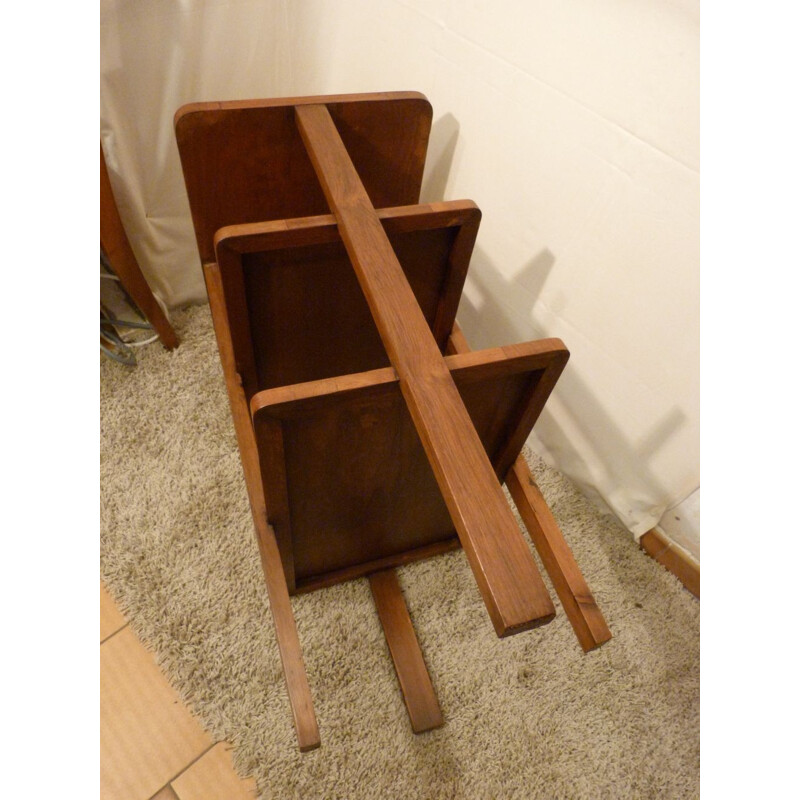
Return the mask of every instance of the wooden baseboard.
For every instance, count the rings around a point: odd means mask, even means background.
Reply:
[[[676,576],[682,583],[687,590],[699,599],[700,595],[700,572],[699,565],[692,560],[689,556],[671,542],[657,530],[653,529],[643,535],[638,542],[644,551]]]

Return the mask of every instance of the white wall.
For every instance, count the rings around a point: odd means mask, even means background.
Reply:
[[[203,291],[172,131],[172,113],[185,101],[409,89],[425,92],[434,107],[434,123],[422,199],[471,198],[481,207],[484,216],[459,320],[474,348],[546,336],[561,336],[573,356],[532,438],[533,446],[616,514],[637,536],[657,524],[664,511],[690,495],[699,485],[699,17],[697,0],[572,0],[480,2],[473,0],[308,0],[301,2],[124,3],[108,1],[102,9],[102,130],[115,188],[123,195],[123,215],[138,253],[157,291],[170,305],[201,298]]]
[[[699,489],[683,501],[665,512],[656,528],[668,538],[672,543],[677,545],[699,563],[700,559],[700,493]]]

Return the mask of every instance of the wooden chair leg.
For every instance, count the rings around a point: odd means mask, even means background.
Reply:
[[[403,596],[395,571],[390,569],[374,573],[369,576],[370,586],[408,712],[413,732],[420,733],[439,727],[443,724],[443,718]]]
[[[506,484],[557,592],[567,616],[584,651],[588,652],[612,638],[609,628],[549,508],[533,478],[524,457],[520,456],[506,475]]]

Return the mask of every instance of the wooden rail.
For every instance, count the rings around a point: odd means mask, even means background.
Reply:
[[[543,624],[554,618],[555,610],[531,553],[515,521],[490,462],[477,435],[460,396],[372,204],[325,105],[297,105],[295,112],[298,128],[325,195],[390,360],[399,378],[402,392],[498,636],[505,636]]]
[[[145,317],[152,325],[164,347],[170,350],[178,346],[179,340],[164,312],[152,292],[144,277],[131,247],[120,216],[113,193],[103,151],[101,145],[100,154],[100,235],[101,245],[115,274]]]

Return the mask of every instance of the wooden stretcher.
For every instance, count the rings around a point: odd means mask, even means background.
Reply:
[[[431,119],[430,103],[418,93],[386,93],[194,104],[180,108],[175,117],[176,135],[300,750],[317,748],[320,739],[289,596],[367,575],[414,732],[440,727],[443,717],[393,568],[463,546],[497,636],[507,636],[547,623],[556,611],[501,487],[507,485],[584,651],[608,641],[611,633],[520,453],[569,356],[563,342],[553,338],[471,353],[454,320],[481,216],[469,200],[418,205]]]

